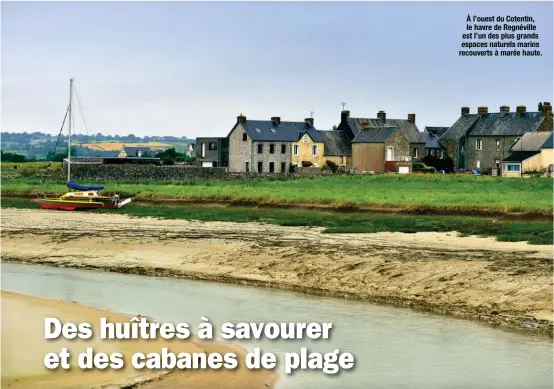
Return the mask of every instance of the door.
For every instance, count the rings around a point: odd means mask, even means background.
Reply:
[[[393,147],[389,146],[388,148],[387,146],[386,160],[389,161],[393,161],[394,159],[394,151]]]

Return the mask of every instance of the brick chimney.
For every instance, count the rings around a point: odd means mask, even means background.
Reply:
[[[488,113],[488,107],[482,106],[480,107],[478,107],[478,115],[481,116]]]
[[[312,118],[305,118],[305,122],[311,126],[312,128],[314,124],[314,119]]]
[[[461,110],[461,114],[462,116],[467,115],[470,113],[470,108],[468,107],[462,107]]]
[[[500,113],[509,113],[510,111],[510,110],[509,106],[504,105],[500,107]]]
[[[274,124],[279,125],[280,125],[281,119],[280,117],[271,117],[271,120]]]
[[[516,114],[519,116],[523,115],[526,111],[526,106],[520,105],[516,107]]]
[[[385,111],[382,111],[382,110],[377,113],[377,118],[381,120],[384,123],[386,123],[386,115]]]
[[[242,124],[246,122],[246,117],[242,114],[237,117],[237,123],[241,123]]]
[[[410,113],[409,115],[408,113],[408,121],[415,124],[415,120],[416,116],[414,113]]]
[[[341,123],[346,122],[350,117],[350,111],[348,110],[343,110],[341,113]]]
[[[542,112],[543,116],[547,117],[551,117],[552,113],[552,104],[551,106],[550,102],[544,102],[542,106]]]

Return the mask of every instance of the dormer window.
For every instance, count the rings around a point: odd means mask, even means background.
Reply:
[[[276,130],[273,128],[270,129],[272,133],[276,133]]]
[[[258,128],[256,128],[255,131],[259,133],[261,133],[261,130]]]

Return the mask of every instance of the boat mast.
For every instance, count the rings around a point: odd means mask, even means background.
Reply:
[[[72,108],[73,86],[73,78],[71,78],[70,81],[69,107],[68,112],[68,125],[69,129],[68,144],[68,158],[67,179],[68,184],[70,181],[70,175],[71,153],[71,146],[72,114]]]

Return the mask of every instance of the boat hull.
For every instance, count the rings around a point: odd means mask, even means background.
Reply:
[[[131,201],[131,199],[127,199],[117,203],[114,203],[109,200],[101,201],[79,202],[81,201],[69,201],[57,199],[36,199],[31,201],[39,206],[44,209],[54,209],[70,211],[74,211],[80,209],[118,209]]]

